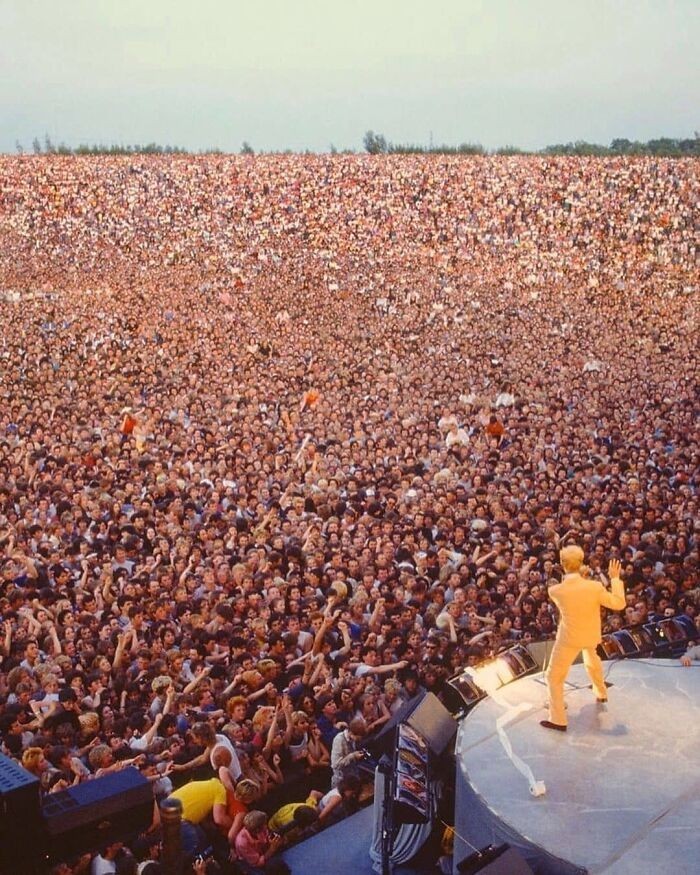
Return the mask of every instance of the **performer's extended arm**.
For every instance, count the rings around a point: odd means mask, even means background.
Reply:
[[[620,576],[621,568],[621,563],[617,560],[611,560],[609,564],[608,573],[611,583],[612,591],[603,590],[601,597],[601,604],[609,609],[617,611],[624,609],[626,602],[624,584]]]

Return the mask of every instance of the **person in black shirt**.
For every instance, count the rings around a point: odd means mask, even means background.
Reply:
[[[70,725],[77,733],[81,729],[78,713],[78,706],[76,694],[71,688],[67,688],[60,691],[58,703],[57,707],[46,718],[43,725],[47,729],[55,729],[59,726],[66,724]]]

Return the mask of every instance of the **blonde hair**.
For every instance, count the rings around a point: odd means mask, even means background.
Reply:
[[[560,561],[563,568],[566,573],[576,572],[580,569],[583,563],[584,555],[583,549],[577,545],[569,545],[564,547],[560,551]]]
[[[275,709],[269,706],[262,706],[257,710],[252,719],[252,723],[254,731],[261,731],[265,726],[267,722],[273,718]]]
[[[29,771],[36,770],[39,764],[44,757],[43,749],[39,747],[30,747],[25,750],[22,755],[22,766]]]
[[[243,823],[245,828],[250,831],[256,831],[264,826],[267,822],[267,815],[263,812],[258,810],[254,810],[249,812],[245,815]]]
[[[106,744],[99,744],[90,750],[88,756],[88,760],[90,765],[93,769],[98,770],[111,752],[110,747]]]
[[[254,690],[258,689],[263,685],[263,681],[258,670],[249,670],[243,672],[240,676],[241,682]]]
[[[264,675],[267,672],[277,667],[277,664],[274,659],[266,658],[259,661],[256,666],[257,671]]]
[[[347,586],[344,582],[340,580],[335,580],[329,589],[333,592],[342,600],[346,598],[348,594],[348,590]]]
[[[260,797],[260,787],[258,783],[250,779],[241,779],[235,787],[234,794],[235,798],[245,804],[247,804]]]
[[[98,732],[100,728],[99,715],[94,712],[86,712],[78,715],[81,731],[84,735],[93,734]]]

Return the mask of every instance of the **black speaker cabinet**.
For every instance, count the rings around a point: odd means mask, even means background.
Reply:
[[[457,723],[452,715],[432,692],[428,692],[404,722],[422,735],[434,755],[439,756],[456,735]]]
[[[33,848],[36,842],[36,836],[41,827],[39,780],[6,755],[0,754],[0,873],[11,875],[23,871],[31,871],[31,868],[22,868],[27,861],[28,849]]]
[[[456,871],[462,875],[509,875],[533,875],[533,871],[528,864],[518,852],[506,843],[499,846],[493,846],[483,849],[478,853],[474,853],[457,864]]]
[[[364,748],[377,759],[386,754],[392,757],[396,747],[397,728],[402,723],[406,722],[408,718],[416,709],[427,695],[425,692],[421,692],[400,707],[384,725],[377,734],[365,740]]]
[[[153,795],[150,782],[143,777],[136,768],[130,767],[103,777],[89,780],[69,789],[45,797],[42,812],[45,829],[48,836],[47,845],[48,854],[52,861],[61,861],[74,854],[98,850],[111,842],[128,839],[145,830],[151,822],[153,813]]]

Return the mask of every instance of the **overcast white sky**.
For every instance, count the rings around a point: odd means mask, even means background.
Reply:
[[[700,0],[432,0],[173,0],[0,0],[0,150],[13,152],[18,139],[27,149],[36,135],[73,145],[86,141],[176,144],[196,149],[214,146],[237,152],[245,139],[258,150],[360,148],[364,132],[371,128],[396,142],[437,142],[478,141],[490,148],[507,143],[534,149],[549,143],[581,139],[607,143],[615,137],[691,136],[700,126]]]

